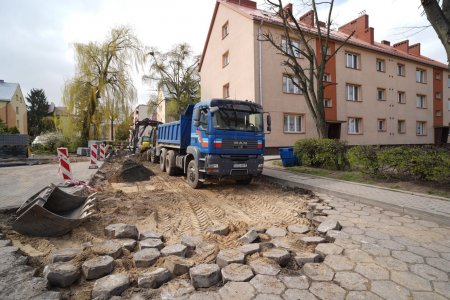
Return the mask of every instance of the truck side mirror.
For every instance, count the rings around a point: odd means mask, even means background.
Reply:
[[[267,131],[270,132],[271,132],[271,117],[269,113],[267,116]]]
[[[200,109],[196,108],[198,109],[194,109],[193,116],[194,127],[198,127],[199,125],[200,113]]]

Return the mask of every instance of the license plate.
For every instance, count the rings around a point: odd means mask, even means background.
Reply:
[[[247,166],[247,164],[233,164],[233,167],[236,168],[246,168]]]

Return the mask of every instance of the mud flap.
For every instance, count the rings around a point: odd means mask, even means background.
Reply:
[[[65,192],[53,184],[44,188],[27,200],[16,212],[17,217],[13,224],[13,229],[22,234],[32,236],[47,237],[64,235],[82,223],[87,217],[93,213],[95,198],[95,193],[86,197],[73,195]]]

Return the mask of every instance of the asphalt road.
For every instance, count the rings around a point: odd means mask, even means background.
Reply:
[[[58,174],[58,164],[46,164],[44,165],[6,167],[0,168],[0,210],[19,208],[24,201],[43,188],[51,183],[63,183],[62,176]],[[88,181],[91,176],[95,173],[97,169],[89,169],[89,161],[85,162],[71,163],[72,172],[76,180]]]

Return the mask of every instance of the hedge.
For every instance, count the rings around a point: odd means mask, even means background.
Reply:
[[[332,168],[333,169],[342,170],[349,167],[349,163],[347,157],[347,147],[346,142],[334,139],[320,139],[310,138],[297,141],[294,146],[294,153],[297,157],[301,165],[316,167]]]

